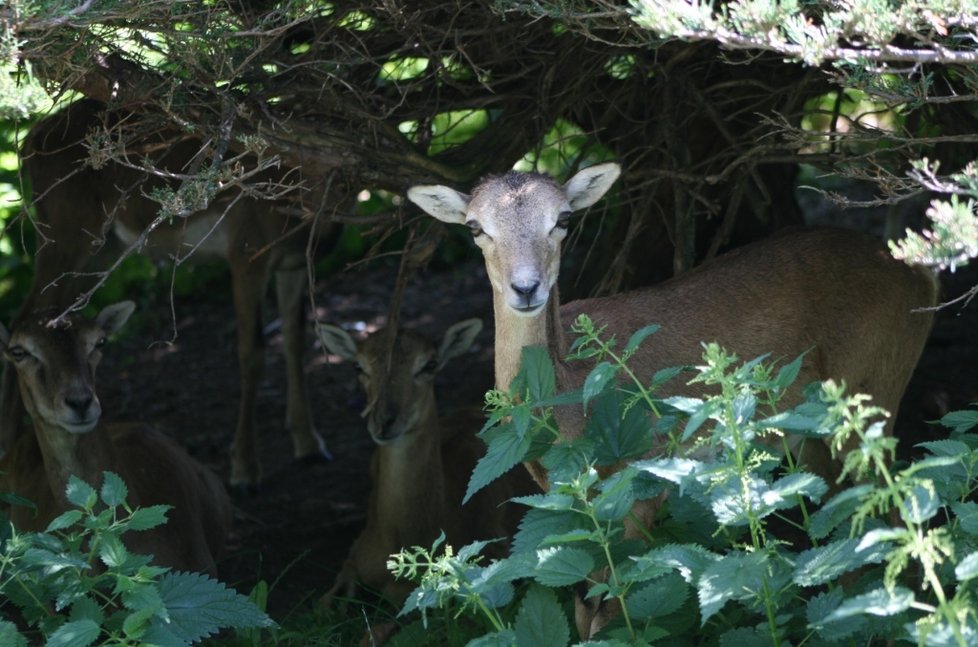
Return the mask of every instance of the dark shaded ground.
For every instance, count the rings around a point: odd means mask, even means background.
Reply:
[[[291,459],[291,443],[284,431],[284,372],[276,335],[270,335],[266,377],[261,388],[258,418],[266,479],[258,496],[237,499],[235,551],[220,564],[221,578],[246,592],[259,577],[273,585],[269,600],[270,613],[278,619],[312,601],[328,588],[350,544],[362,526],[368,490],[367,461],[372,447],[358,415],[360,403],[351,366],[329,363],[316,342],[310,325],[306,361],[315,420],[335,458],[331,463],[295,464]],[[176,302],[178,337],[173,345],[154,343],[171,337],[170,322],[164,315],[109,349],[100,371],[100,388],[108,418],[116,420],[140,418],[152,421],[182,441],[191,452],[227,478],[227,451],[236,417],[237,395],[233,320],[229,300],[225,294]],[[472,261],[455,272],[429,272],[414,278],[405,297],[403,322],[436,335],[459,319],[481,315],[488,324],[471,355],[448,366],[438,380],[442,411],[454,404],[478,404],[492,380],[491,298],[481,261]],[[898,433],[911,440],[941,435],[921,421],[978,400],[978,345],[975,340],[978,304],[962,311],[958,306],[942,312],[899,415]],[[318,317],[334,323],[375,325],[385,315],[395,272],[376,269],[343,274],[317,290]],[[978,270],[944,277],[945,299],[957,296],[978,281]]]

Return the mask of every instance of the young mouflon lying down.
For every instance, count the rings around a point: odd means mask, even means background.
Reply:
[[[95,390],[95,371],[108,336],[122,327],[135,309],[133,302],[125,301],[105,307],[93,320],[74,313],[52,324],[59,311],[45,310],[30,313],[8,330],[0,324],[0,346],[15,370],[21,395],[33,422],[34,433],[22,435],[0,463],[0,491],[12,491],[35,502],[38,513],[18,505],[10,509],[11,520],[18,529],[40,531],[55,517],[70,507],[64,493],[71,474],[97,487],[106,471],[116,472],[128,486],[128,503],[136,508],[162,504],[172,505],[165,524],[149,530],[129,533],[123,539],[130,551],[154,556],[153,564],[216,575],[216,560],[221,557],[231,523],[231,502],[220,480],[169,437],[141,423],[112,425],[101,422],[102,407]]]
[[[483,423],[484,413],[477,407],[457,411],[444,418],[438,415],[433,381],[437,372],[451,359],[467,351],[483,325],[479,319],[469,319],[450,326],[438,345],[411,330],[399,330],[392,345],[383,329],[359,343],[340,327],[320,324],[317,331],[326,350],[356,364],[368,402],[364,413],[368,431],[377,446],[369,463],[373,485],[369,499],[366,526],[355,541],[334,584],[321,601],[327,606],[336,595],[350,597],[358,584],[376,592],[395,605],[400,605],[414,586],[409,581],[395,580],[385,566],[390,554],[415,545],[428,546],[444,530],[448,544],[458,547],[477,540],[512,537],[522,510],[506,500],[536,490],[526,471],[519,466],[462,505],[468,480],[486,445],[475,435]]]

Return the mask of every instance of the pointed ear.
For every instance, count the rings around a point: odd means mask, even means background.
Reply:
[[[464,224],[466,219],[466,213],[470,197],[446,186],[436,185],[421,185],[410,188],[407,193],[408,198],[432,217],[449,224]]]
[[[124,326],[132,314],[135,308],[135,302],[126,300],[105,307],[96,317],[96,322],[101,329],[108,335],[116,332]]]
[[[319,338],[323,346],[331,353],[349,361],[355,361],[357,356],[357,345],[354,339],[344,330],[338,326],[322,323],[316,323],[316,330]]]
[[[621,167],[616,163],[605,163],[582,169],[565,183],[564,190],[572,210],[578,210],[591,206],[603,196],[620,175]]]
[[[462,354],[469,350],[483,326],[481,319],[474,318],[458,322],[447,329],[439,346],[437,358],[439,369],[443,367],[449,360]]]

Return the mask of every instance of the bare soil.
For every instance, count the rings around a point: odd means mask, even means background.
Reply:
[[[315,421],[334,457],[331,462],[297,463],[292,460],[291,442],[284,430],[284,370],[273,320],[268,337],[267,372],[261,388],[258,416],[265,480],[257,495],[235,497],[236,515],[232,551],[220,565],[221,578],[246,593],[259,578],[272,584],[268,610],[276,619],[310,604],[330,586],[349,546],[363,525],[369,485],[367,462],[372,446],[358,413],[362,405],[351,366],[329,362],[309,326],[306,367]],[[170,344],[173,322],[166,314],[166,304],[157,304],[159,312],[145,317],[134,333],[121,339],[107,351],[100,373],[100,393],[109,420],[143,419],[151,421],[180,440],[197,457],[227,479],[228,450],[237,414],[238,390],[233,319],[229,294],[218,289],[209,296],[175,302],[177,338]],[[487,324],[469,357],[449,365],[437,380],[441,407],[478,403],[492,382],[492,332],[491,297],[481,260],[473,260],[450,272],[425,272],[411,280],[404,303],[403,323],[435,335],[459,319],[480,315]],[[902,405],[897,428],[907,452],[915,441],[942,436],[944,432],[923,422],[978,400],[978,346],[975,341],[978,304],[968,308],[952,307],[939,313],[935,329]],[[392,268],[344,273],[317,287],[315,317],[334,323],[375,327],[383,322],[395,277]],[[945,298],[956,297],[978,280],[978,268],[943,277]]]

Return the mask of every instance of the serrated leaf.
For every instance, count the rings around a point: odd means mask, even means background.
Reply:
[[[81,620],[65,623],[46,638],[45,647],[87,647],[97,640],[101,632],[99,625],[90,620]]]
[[[155,642],[154,635],[175,636],[188,643],[203,639],[223,628],[247,628],[272,627],[276,624],[248,598],[203,574],[178,572],[165,574],[159,581],[160,594],[169,616],[169,622],[165,622],[157,615],[143,638],[147,642]]]
[[[635,351],[643,341],[660,330],[661,326],[657,324],[651,324],[634,331],[623,349],[623,354],[629,354]]]
[[[754,627],[739,627],[727,631],[722,634],[719,639],[719,647],[740,647],[766,644],[771,642],[770,636],[759,631]]]
[[[961,559],[955,567],[955,575],[959,581],[965,582],[978,576],[978,552],[972,552]]]
[[[736,395],[732,403],[732,407],[735,419],[738,425],[744,425],[752,419],[756,410],[757,402],[756,396],[750,390],[743,390]]]
[[[541,346],[527,346],[522,349],[520,370],[515,380],[519,382],[529,394],[529,398],[531,403],[550,397],[554,392],[556,385],[556,378],[553,364],[547,349]]]
[[[914,595],[912,591],[903,587],[895,587],[892,591],[882,588],[845,600],[832,612],[821,621],[826,623],[837,621],[857,615],[866,614],[877,616],[891,616],[902,612],[910,608],[914,601]]]
[[[528,434],[521,438],[505,429],[497,428],[486,433],[483,438],[487,443],[487,448],[485,453],[478,461],[470,479],[463,502],[467,502],[474,494],[490,483],[504,474],[523,460],[532,443],[532,437]]]
[[[903,506],[900,511],[902,517],[907,523],[922,524],[935,516],[940,508],[941,502],[932,484],[928,481],[919,481],[903,501]]]
[[[103,472],[103,481],[100,494],[103,503],[110,507],[116,507],[124,504],[128,495],[127,486],[119,475],[110,471]]]
[[[66,497],[69,502],[78,507],[89,509],[94,506],[97,501],[97,494],[94,488],[77,477],[71,474],[66,489]]]
[[[970,502],[955,502],[950,505],[958,524],[961,530],[969,535],[978,536],[978,503]]]
[[[117,568],[124,564],[128,558],[129,553],[118,536],[113,534],[105,533],[99,545],[99,558],[108,568]]]
[[[578,548],[560,546],[544,548],[537,551],[537,563],[532,575],[535,580],[546,586],[557,587],[566,586],[584,580],[594,569],[594,562],[589,553]]]
[[[696,585],[701,611],[701,625],[705,625],[708,619],[718,612],[727,601],[750,599],[756,597],[757,593],[763,590],[765,577],[767,570],[767,557],[765,553],[730,553],[713,562],[707,566]]]
[[[659,478],[672,483],[681,485],[684,480],[698,473],[706,464],[701,461],[683,458],[675,457],[671,458],[660,458],[637,461],[632,465],[640,471],[649,473]]]
[[[946,414],[940,419],[940,423],[956,432],[962,432],[967,431],[978,425],[978,410],[960,410],[950,412]]]
[[[512,554],[527,553],[532,553],[535,560],[535,552],[545,538],[575,531],[580,530],[583,520],[581,515],[575,512],[532,509],[525,514],[513,539]]]
[[[573,510],[576,504],[576,500],[573,496],[551,492],[541,494],[536,494],[512,498],[512,502],[532,508],[546,510]]]
[[[73,621],[86,620],[90,620],[100,625],[104,620],[104,613],[101,606],[89,597],[80,597],[71,605],[71,609],[69,615],[69,620]],[[1,639],[0,644],[4,644]]]
[[[646,453],[651,446],[652,434],[648,413],[642,408],[637,406],[626,407],[623,394],[617,390],[608,390],[597,397],[585,428],[585,438],[592,441],[594,445],[592,452],[595,461],[600,465],[614,464],[627,459],[636,458]]]
[[[775,385],[781,389],[787,389],[796,380],[801,368],[805,354],[802,354],[786,365],[782,366],[774,380]]]
[[[516,642],[516,633],[511,629],[504,629],[504,630],[484,635],[473,639],[466,643],[466,647],[512,647]]]
[[[812,515],[809,531],[812,538],[819,539],[826,537],[840,524],[851,517],[857,508],[862,504],[863,498],[872,493],[872,485],[864,484],[845,489],[833,497]]]
[[[539,586],[531,586],[521,604],[514,626],[517,647],[567,647],[570,640],[570,631],[568,621],[553,591]]]
[[[25,637],[20,634],[17,628],[13,623],[0,619],[0,645],[12,647],[27,647],[27,642]]]
[[[601,522],[616,521],[623,519],[633,507],[636,499],[633,492],[632,483],[638,472],[629,467],[610,476],[600,484],[598,495],[592,499],[591,504],[596,519]]]
[[[858,615],[824,624],[824,619],[837,609],[844,599],[844,594],[842,588],[837,588],[817,595],[810,599],[806,607],[806,618],[810,626],[816,630],[819,636],[829,641],[837,641],[850,636],[865,627],[868,621],[865,616]]]
[[[662,385],[673,379],[678,375],[689,368],[688,366],[675,366],[661,369],[657,371],[653,374],[650,386],[652,390],[656,389]]]
[[[687,583],[694,583],[708,567],[721,557],[696,544],[690,544],[682,545],[674,544],[654,549],[641,556],[632,558],[636,566],[636,573],[634,577],[639,578],[644,573],[651,572],[658,576],[662,567],[677,571]]]
[[[68,528],[78,523],[82,519],[83,513],[79,510],[73,509],[65,512],[54,518],[48,525],[46,529],[48,533],[54,532]]]
[[[628,594],[625,601],[629,616],[634,619],[646,619],[666,616],[676,611],[682,607],[688,597],[689,587],[678,572],[673,571],[644,585],[633,588]]]
[[[166,523],[167,519],[167,512],[173,507],[168,505],[155,505],[136,509],[130,517],[126,525],[127,529],[135,531],[142,531],[157,527]]]
[[[836,580],[841,575],[870,563],[881,563],[889,552],[889,547],[882,544],[868,547],[858,552],[859,539],[853,538],[834,542],[802,552],[796,559],[793,581],[801,586],[816,586]]]
[[[597,364],[589,373],[585,380],[582,390],[582,396],[583,404],[585,408],[590,401],[605,389],[609,382],[614,379],[617,369],[607,361],[602,361]]]

